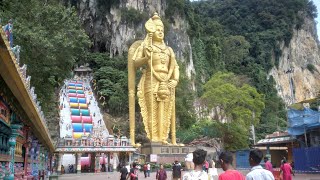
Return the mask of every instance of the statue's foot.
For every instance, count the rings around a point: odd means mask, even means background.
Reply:
[[[164,140],[163,139],[162,144],[168,145],[169,144],[168,141]]]

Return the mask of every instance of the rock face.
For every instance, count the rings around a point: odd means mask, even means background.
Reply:
[[[300,102],[304,100],[314,98],[318,95],[320,88],[320,54],[319,43],[316,32],[316,26],[314,20],[309,18],[305,18],[302,28],[298,30],[294,29],[294,34],[288,46],[286,47],[283,42],[281,45],[282,54],[279,61],[279,67],[274,67],[268,74],[273,77],[276,83],[276,87],[278,94],[284,101],[287,106],[294,103]]]
[[[165,17],[165,11],[167,7],[166,0],[112,0],[108,1],[100,0],[82,0],[72,4],[78,8],[80,18],[86,31],[89,35],[93,42],[93,51],[104,52],[110,53],[110,56],[121,55],[127,52],[128,48],[135,40],[144,39],[146,33],[144,29],[144,24],[146,20],[136,23],[128,22],[124,17],[122,9],[133,9],[138,12],[145,13],[149,18],[154,12],[158,12],[161,17]],[[273,68],[268,75],[273,77],[276,83],[276,88],[280,97],[284,100],[285,104],[288,105],[307,99],[313,98],[317,96],[320,85],[320,81],[317,80],[320,78],[320,56],[319,43],[317,39],[315,23],[313,19],[305,18],[303,26],[298,30],[294,29],[294,34],[288,46],[283,43],[281,45],[282,54],[279,60],[279,66]],[[169,30],[165,34],[165,41],[175,52],[178,60],[185,63],[185,69],[186,73],[189,78],[195,73],[189,36],[187,35],[188,23],[184,17],[177,14],[170,18]],[[102,7],[100,3],[108,4],[108,7]],[[70,4],[75,1],[69,0],[64,0]]]
[[[146,34],[144,27],[146,20],[136,23],[128,22],[122,13],[122,9],[133,9],[137,12],[143,13],[149,17],[156,11],[164,20],[166,5],[166,0],[120,0],[109,7],[101,7],[101,2],[104,0],[80,0],[76,5],[79,11],[79,15],[86,31],[93,41],[93,45],[92,50],[100,52],[106,52],[110,53],[110,56],[121,55],[128,51],[129,46],[136,40],[144,39]],[[191,47],[189,37],[187,34],[188,23],[184,18],[178,15],[176,15],[170,19],[175,23],[170,23],[168,30],[165,34],[165,42],[175,51],[177,59],[186,63],[186,71],[189,78],[194,72]],[[109,4],[113,2],[105,1],[109,3]]]

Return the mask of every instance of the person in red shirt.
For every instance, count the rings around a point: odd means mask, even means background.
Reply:
[[[146,179],[147,177],[147,164],[144,164],[143,169],[145,177]]]
[[[268,157],[265,157],[264,159],[265,165],[265,169],[271,171],[269,172],[273,173],[273,168],[271,163],[268,159]]]
[[[204,166],[205,166],[205,170],[208,174],[209,165],[208,161],[206,159]]]
[[[283,165],[281,165],[280,170],[280,176],[282,173],[283,179],[284,180],[292,180],[292,175],[294,175],[293,170],[292,172],[292,168],[290,164],[286,162],[286,159],[283,160]]]
[[[138,178],[138,170],[136,166],[137,166],[135,162],[132,164],[132,168],[130,169],[130,173],[128,175],[127,179],[131,178],[129,179],[131,180],[137,180]]]
[[[219,180],[244,180],[245,178],[241,173],[233,168],[232,165],[233,158],[231,153],[227,151],[226,152],[222,152],[219,156],[219,160],[222,168],[225,172],[219,175]]]

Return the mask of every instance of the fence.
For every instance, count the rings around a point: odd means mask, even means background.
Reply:
[[[240,150],[242,151],[237,151],[236,154],[236,168],[239,169],[250,169],[249,159],[249,155],[250,151],[248,150]]]
[[[296,172],[305,173],[320,173],[320,147],[310,147],[308,148],[295,148],[293,149],[294,163],[294,168]]]

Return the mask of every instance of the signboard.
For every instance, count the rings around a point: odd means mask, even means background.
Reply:
[[[150,154],[150,162],[157,162],[157,154]]]

